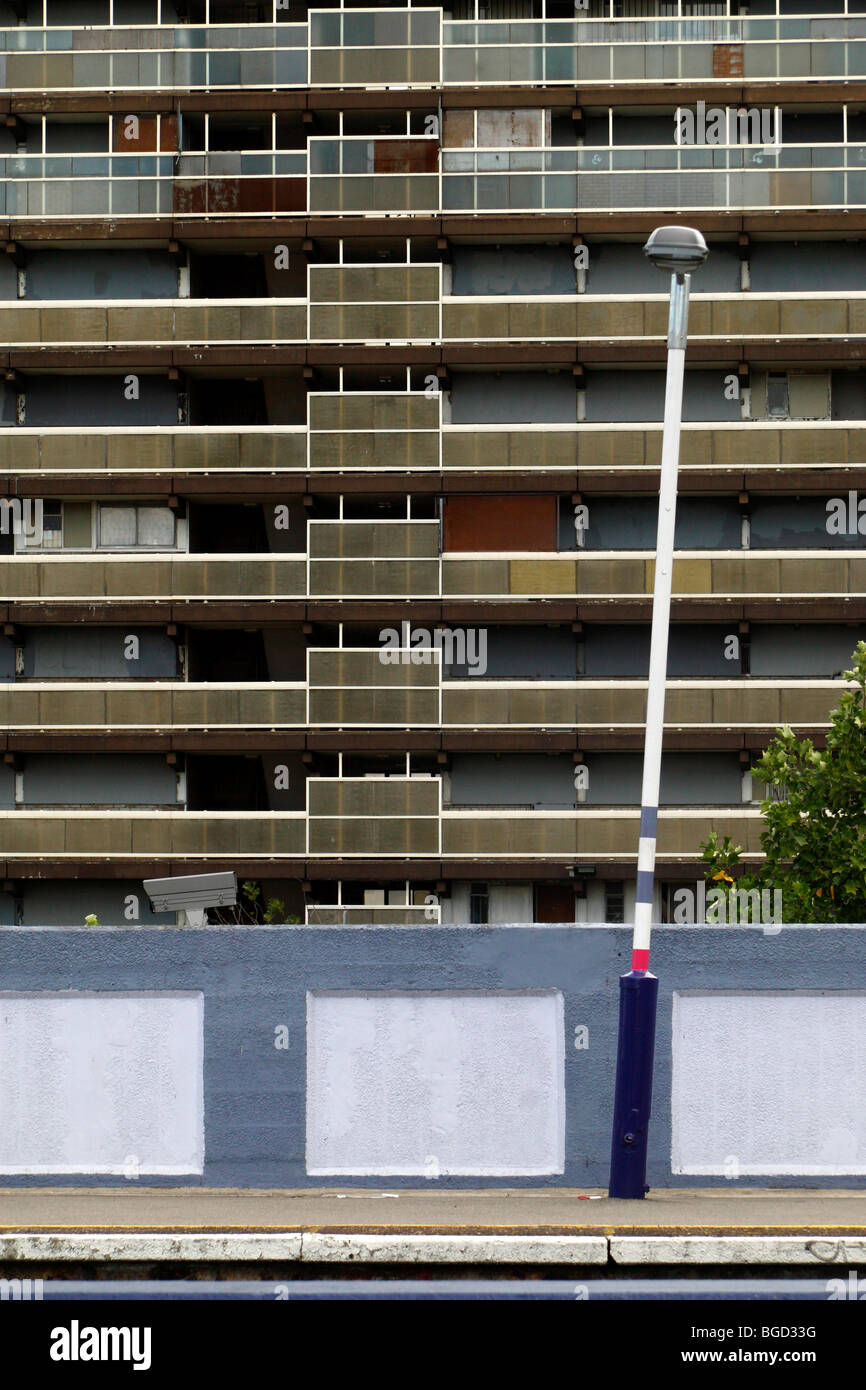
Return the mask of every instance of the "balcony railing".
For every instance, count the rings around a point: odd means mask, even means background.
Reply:
[[[669,302],[664,294],[627,295],[441,296],[439,286],[440,266],[351,267],[359,273],[341,287],[334,278],[312,274],[331,267],[310,267],[310,297],[287,299],[273,297],[201,299],[0,301],[0,348],[135,345],[139,347],[327,344],[343,343],[427,345],[477,343],[572,342],[665,343]],[[714,293],[692,296],[690,342],[790,340],[866,339],[866,292],[792,291],[772,293]]]
[[[331,10],[311,13],[309,24],[177,25],[18,28],[0,31],[0,91],[210,90],[232,88],[497,86],[690,81],[796,81],[863,77],[863,16],[705,17],[444,22],[440,7],[411,9]]]
[[[600,551],[569,553],[514,552],[439,554],[439,522],[319,522],[310,522],[309,555],[147,554],[54,552],[0,557],[0,589],[5,599],[24,604],[171,601],[330,599],[437,598],[514,602],[531,598],[623,599],[645,602],[652,594],[654,560],[644,551]],[[866,598],[866,553],[855,550],[755,550],[679,550],[674,560],[673,589],[675,597],[702,600],[858,599]]]
[[[447,148],[440,151],[437,137],[314,137],[307,150],[186,153],[29,154],[0,156],[0,216],[16,219],[103,217],[240,217],[288,214],[475,213],[684,210],[707,211],[864,207],[866,203],[866,144],[615,147]]]
[[[303,474],[308,468],[353,474],[467,472],[545,474],[578,470],[587,477],[615,479],[623,474],[654,475],[659,469],[662,427],[659,423],[610,423],[498,425],[440,425],[440,395],[425,398],[421,393],[321,393],[308,396],[309,430],[305,425],[116,427],[92,426],[0,428],[0,470],[24,477],[51,474],[103,477],[126,474],[147,475],[233,471],[249,474]],[[684,424],[681,437],[681,468],[695,475],[762,473],[808,469],[816,478],[844,467],[866,467],[866,420],[859,422],[829,421],[746,421]]]
[[[399,652],[399,664],[383,665],[376,649],[310,649],[307,682],[183,682],[159,680],[21,680],[0,685],[0,720],[8,730],[22,733],[52,731],[97,731],[106,733],[259,730],[429,728],[453,731],[521,730],[642,731],[647,683],[641,680],[528,681],[479,678],[442,679],[439,653],[431,652],[425,664],[413,664],[413,651]],[[766,729],[788,724],[804,731],[823,730],[845,684],[836,680],[806,678],[732,679],[670,679],[665,714],[668,729]]]
[[[640,808],[581,808],[556,811],[438,809],[440,782],[436,778],[333,779],[308,783],[309,811],[206,811],[68,808],[0,810],[0,831],[7,860],[31,863],[86,860],[92,863],[137,860],[210,859],[217,862],[232,858],[268,863],[344,859],[368,859],[494,861],[636,861]],[[658,859],[662,864],[698,858],[700,842],[712,831],[731,834],[743,848],[746,861],[760,858],[760,833],[764,823],[758,807],[729,805],[712,808],[662,808],[659,817]]]

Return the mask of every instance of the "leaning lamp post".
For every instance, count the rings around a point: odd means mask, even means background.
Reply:
[[[647,1144],[651,1109],[658,980],[649,970],[667,662],[685,354],[688,319],[690,277],[704,262],[709,252],[701,232],[688,227],[668,226],[655,229],[643,250],[653,264],[671,275],[666,384],[645,733],[634,930],[631,971],[620,977],[618,1046],[609,1191],[611,1198],[643,1198],[646,1191]]]

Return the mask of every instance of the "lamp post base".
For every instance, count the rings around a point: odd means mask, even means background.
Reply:
[[[651,1111],[655,1034],[659,978],[647,972],[634,970],[620,977],[620,995],[616,1082],[609,1190],[610,1198],[643,1199],[647,1190],[646,1179],[648,1132]]]

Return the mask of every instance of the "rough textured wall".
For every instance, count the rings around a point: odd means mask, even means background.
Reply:
[[[545,1177],[545,1183],[584,1187],[607,1185],[618,1007],[618,976],[629,967],[630,928],[520,926],[500,928],[282,928],[270,930],[0,931],[0,969],[6,990],[17,992],[107,991],[136,993],[202,992],[204,997],[204,1184],[262,1187],[323,1184],[305,1165],[308,992],[399,993],[560,991],[564,1000],[561,1045],[565,1095],[564,1172]],[[863,928],[758,928],[658,928],[652,958],[660,983],[653,1122],[650,1135],[649,1180],[652,1185],[734,1186],[739,1178],[672,1173],[672,993],[688,990],[737,992],[845,991],[862,978]],[[727,1153],[747,1153],[746,1141],[757,1132],[755,1102],[768,1058],[778,1055],[778,1043],[753,1021],[747,1050],[728,1035],[720,1047],[740,1085],[739,1131],[723,1134]],[[848,1043],[838,1031],[833,1035],[849,1049],[848,1105],[838,1123],[863,1148],[866,1099],[856,1033]],[[817,1036],[805,1033],[790,1057],[787,1085],[803,1090],[803,1103],[821,1109],[810,1055]],[[388,1174],[387,1185],[493,1186],[525,1180],[484,1174],[436,1178]],[[416,1077],[425,1072],[427,1114],[453,1052],[430,1041],[425,1062],[415,1056]],[[695,1124],[711,1126],[719,1063],[706,1060],[698,1077]],[[853,1186],[861,1182],[852,1169],[813,1179],[818,1185]],[[802,1176],[774,1170],[774,1186],[801,1186]],[[134,1033],[123,1044],[133,1076],[138,1066]],[[382,1176],[351,1175],[351,1185],[381,1187]],[[7,1067],[24,1081],[31,1072],[13,1054]],[[790,1107],[777,1111],[790,1129],[799,1111]],[[95,1173],[88,1182],[116,1185],[119,1178]],[[163,1176],[148,1181],[187,1184],[191,1178]],[[83,1177],[58,1174],[51,1181],[80,1184]],[[358,1043],[349,1030],[344,1046],[357,1057]],[[44,1184],[45,1174],[6,1181]],[[373,1105],[387,1105],[387,1086]],[[394,1065],[382,1056],[376,1066]]]

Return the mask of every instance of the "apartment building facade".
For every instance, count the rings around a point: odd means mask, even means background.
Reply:
[[[758,858],[763,792],[751,768],[782,722],[820,741],[866,619],[866,2],[649,0],[453,0],[450,6],[249,3],[234,0],[25,0],[0,4],[2,394],[0,441],[3,763],[0,775],[4,925],[171,925],[150,911],[142,879],[227,868],[249,885],[239,919],[333,925],[628,921],[633,904],[664,381],[667,284],[640,251],[655,225],[681,221],[704,231],[711,255],[692,287],[659,832],[658,919],[670,921],[675,890],[700,878],[700,842],[715,829]]]

